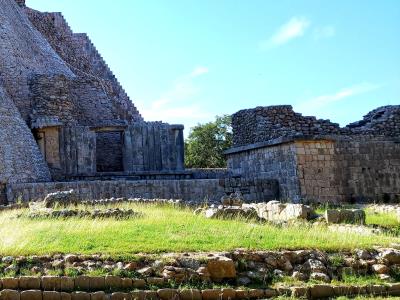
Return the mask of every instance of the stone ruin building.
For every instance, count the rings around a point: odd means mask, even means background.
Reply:
[[[0,199],[5,199],[6,184],[38,182],[65,181],[94,177],[100,174],[112,176],[135,175],[139,178],[146,178],[151,174],[159,174],[166,177],[171,173],[177,176],[184,170],[183,151],[183,126],[166,124],[159,122],[145,122],[111,71],[86,34],[74,34],[60,13],[43,13],[26,7],[24,0],[0,0],[0,195]]]
[[[277,179],[279,183],[280,198],[298,202],[347,202],[370,201],[400,202],[400,105],[377,108],[366,115],[361,121],[350,124],[343,128],[327,120],[318,120],[314,117],[306,117],[294,112],[291,106],[279,106],[261,107],[240,111],[233,115],[234,147],[228,151],[228,168],[233,174],[249,177],[258,177],[268,179]]]
[[[171,198],[189,201],[217,201],[224,195],[239,191],[247,201],[263,201],[278,199],[296,201],[336,201],[398,199],[400,192],[400,106],[383,107],[373,111],[361,121],[342,128],[330,122],[294,113],[290,106],[262,107],[238,112],[233,117],[234,147],[227,152],[228,169],[184,170],[184,151],[183,126],[144,120],[86,34],[74,33],[60,13],[43,13],[25,6],[25,0],[0,0],[0,203],[41,200],[47,193],[74,189],[81,199],[97,199],[114,197]]]

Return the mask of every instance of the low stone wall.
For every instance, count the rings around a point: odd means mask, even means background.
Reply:
[[[223,195],[239,191],[242,193],[246,201],[255,202],[273,200],[277,198],[279,193],[277,181],[273,180],[242,178],[229,178],[225,179],[206,179],[184,180],[148,180],[128,181],[124,180],[102,181],[49,182],[45,183],[12,184],[7,186],[7,198],[9,203],[35,201],[43,200],[47,194],[59,191],[75,190],[79,200],[91,200],[123,197],[128,198],[161,199],[180,199],[185,202],[200,203],[205,201],[212,202],[219,202]]]
[[[222,253],[167,253],[159,255],[140,254],[133,260],[120,261],[107,256],[95,255],[91,256],[70,254],[66,255],[19,257],[6,256],[0,259],[4,265],[24,264],[28,261],[35,264],[36,276],[20,276],[0,278],[0,299],[40,299],[44,300],[51,299],[171,299],[179,300],[192,299],[204,300],[235,299],[257,299],[274,298],[280,296],[291,296],[295,298],[321,299],[342,296],[375,295],[386,296],[400,296],[400,284],[386,275],[392,271],[397,274],[400,255],[400,250],[383,248],[375,250],[358,250],[340,253],[327,253],[315,250],[279,251],[248,251],[238,250]],[[387,282],[375,281],[361,285],[341,283],[341,274],[347,273],[361,276],[374,274]],[[93,264],[111,273],[116,269],[126,271],[124,276],[106,275],[90,276],[81,271],[92,271]],[[48,271],[68,270],[81,270],[78,276],[42,276]],[[177,286],[184,287],[186,283],[192,283],[192,289],[176,289]],[[293,283],[283,280],[289,276],[294,279]],[[226,287],[213,289],[215,283]]]
[[[18,184],[9,185],[7,188],[7,198],[10,203],[21,201],[26,202],[43,200],[48,193],[73,189],[76,193],[79,200],[86,200],[124,197],[131,198],[162,199],[180,199],[187,201],[201,202],[207,199],[210,201],[218,201],[225,193],[223,182],[216,179],[205,179],[203,180],[152,180],[130,181],[121,180],[109,181],[87,181],[65,182],[57,182]]]
[[[272,289],[243,289],[223,288],[205,289],[201,290],[197,289],[177,289],[167,288],[155,290],[137,290],[130,292],[116,292],[107,294],[105,291],[89,292],[80,291],[70,292],[44,291],[38,290],[28,290],[22,291],[7,289],[0,291],[0,299],[31,300],[53,300],[58,299],[69,300],[79,299],[86,300],[105,300],[109,299],[114,300],[139,300],[143,299],[162,300],[209,300],[232,299],[262,299],[288,297],[306,299],[329,299],[333,297],[366,295],[371,296],[400,296],[400,284],[361,286],[344,286],[342,285],[334,286],[323,284],[316,284],[312,286],[306,286],[284,287]]]

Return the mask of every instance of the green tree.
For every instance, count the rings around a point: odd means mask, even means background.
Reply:
[[[221,168],[226,167],[226,159],[223,152],[231,147],[232,143],[231,115],[224,115],[222,116],[216,116],[215,121],[203,124],[199,124],[191,129],[188,137],[185,141],[185,163],[187,168]]]

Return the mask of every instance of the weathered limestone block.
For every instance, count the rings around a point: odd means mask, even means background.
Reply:
[[[55,205],[66,206],[72,204],[77,204],[78,202],[78,197],[76,193],[72,188],[71,190],[67,191],[61,191],[53,193],[48,194],[45,198],[44,200],[44,204],[46,208],[51,208],[55,206]]]
[[[5,289],[1,291],[0,292],[0,299],[9,300],[20,300],[20,293],[17,291],[15,290]]]
[[[41,282],[39,277],[23,276],[22,275],[19,279],[19,288],[22,290],[37,290],[41,288]]]
[[[227,206],[237,206],[241,207],[244,202],[244,199],[242,194],[239,192],[235,192],[228,196],[226,196],[226,195],[221,198],[221,201],[222,205]]]
[[[223,206],[216,208],[210,208],[205,211],[205,214],[206,218],[243,218],[247,219],[252,218],[257,218],[257,214],[254,208],[250,207],[242,207],[236,206],[222,207]]]
[[[333,297],[335,294],[332,286],[328,285],[318,284],[319,285],[315,285],[310,288],[310,295],[312,299],[320,299]]]
[[[90,294],[86,292],[77,291],[72,293],[71,294],[71,299],[74,300],[90,300]]]
[[[91,293],[91,300],[106,300],[107,298],[105,292],[101,291],[99,291],[97,292]]]
[[[211,259],[207,262],[207,268],[210,275],[213,280],[218,281],[224,279],[235,278],[236,276],[236,270],[235,265],[232,259],[222,256],[218,256]]]
[[[61,291],[66,292],[73,291],[75,287],[74,278],[65,276],[61,277]]]
[[[167,288],[163,289],[159,289],[157,292],[158,295],[161,300],[167,300],[174,299],[178,299],[179,296],[178,291],[179,290],[174,289]]]
[[[202,300],[202,298],[201,291],[197,289],[183,289],[179,291],[179,296],[180,300]]]
[[[2,288],[5,289],[11,290],[15,290],[19,288],[19,280],[18,278],[14,278],[11,277],[7,278],[2,278]]]
[[[90,290],[95,291],[99,291],[104,289],[105,287],[105,278],[102,276],[91,276],[89,280],[90,282]]]
[[[110,300],[131,300],[131,295],[128,293],[118,292],[116,292],[111,294]]]
[[[92,279],[88,276],[80,275],[75,278],[75,289],[83,291],[87,291],[90,290],[90,279]]]
[[[278,201],[269,201],[268,203],[244,204],[243,207],[251,207],[255,208],[259,217],[268,221],[275,222],[279,222],[293,220],[301,219],[305,220],[309,220],[314,217],[315,213],[312,208],[306,205],[300,204],[282,203]]]
[[[206,289],[201,291],[202,295],[202,299],[205,300],[220,300],[221,294],[221,290],[217,289]]]
[[[139,290],[137,291],[135,291],[131,292],[131,296],[132,300],[145,300],[145,291]]]
[[[382,259],[390,264],[400,264],[400,250],[394,249],[385,249],[384,251],[380,253],[380,256]]]
[[[59,292],[53,291],[43,291],[43,300],[61,300],[61,294]]]
[[[61,300],[70,300],[72,299],[72,295],[70,293],[62,292],[60,294]]]
[[[41,279],[42,289],[46,291],[60,291],[61,289],[61,281],[60,277],[54,276],[43,276]]]
[[[106,277],[105,275],[105,284],[106,288],[111,289],[117,289],[121,288],[122,281],[120,277],[118,276],[107,275]]]
[[[343,223],[364,225],[366,216],[364,211],[359,209],[337,209],[339,210],[328,209],[325,213],[325,219],[327,223],[336,224]]]
[[[20,294],[20,299],[23,300],[42,300],[42,291],[38,290],[29,290],[25,291],[22,291]]]

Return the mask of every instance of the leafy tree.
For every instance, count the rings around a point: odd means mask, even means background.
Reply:
[[[188,137],[185,142],[185,159],[186,167],[191,168],[221,168],[226,167],[226,159],[223,152],[231,147],[232,143],[231,115],[224,115],[222,116],[216,116],[215,121],[203,124],[199,124],[191,129]]]

